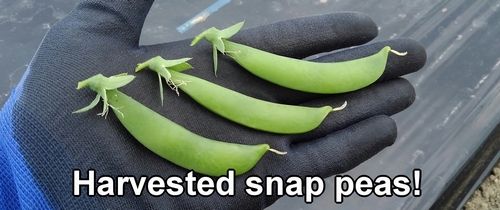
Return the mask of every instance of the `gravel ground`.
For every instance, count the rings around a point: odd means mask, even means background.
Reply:
[[[488,176],[474,193],[466,204],[464,205],[463,210],[494,209],[500,209],[500,163],[495,167],[494,167],[492,171],[489,176]]]

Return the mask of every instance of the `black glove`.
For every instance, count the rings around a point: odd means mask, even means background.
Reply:
[[[397,131],[395,123],[389,116],[404,110],[414,102],[415,94],[412,84],[399,77],[417,71],[426,63],[426,52],[420,44],[410,39],[395,39],[332,53],[316,59],[323,62],[349,60],[373,54],[386,45],[400,52],[409,52],[403,57],[390,54],[386,71],[377,83],[359,91],[335,95],[321,95],[300,92],[277,86],[254,76],[226,56],[219,55],[219,66],[216,78],[213,71],[212,47],[206,40],[190,48],[191,39],[149,46],[138,46],[142,25],[153,1],[94,1],[82,2],[66,17],[52,27],[44,39],[30,65],[27,73],[3,109],[0,120],[3,131],[0,136],[4,145],[3,172],[1,178],[10,184],[3,186],[1,194],[10,193],[16,200],[6,201],[6,205],[19,206],[31,203],[35,206],[46,205],[62,209],[251,209],[264,208],[274,203],[280,196],[248,196],[245,192],[245,180],[249,175],[289,177],[294,174],[301,177],[316,175],[326,178],[350,170],[396,141]],[[82,187],[80,196],[73,196],[73,169],[80,169],[80,179],[86,179],[88,169],[95,169],[95,179],[105,175],[112,177],[130,175],[137,177],[157,175],[165,179],[173,175],[184,177],[188,171],[171,163],[148,150],[130,135],[112,113],[106,119],[97,115],[101,110],[102,103],[90,111],[80,114],[71,113],[87,105],[94,99],[96,93],[88,89],[76,90],[77,83],[99,73],[109,76],[125,72],[135,75],[137,79],[120,90],[169,119],[202,136],[216,140],[246,144],[269,143],[271,147],[289,153],[283,156],[267,153],[250,172],[235,178],[235,196],[222,197],[218,195],[190,197],[184,193],[176,198],[166,195],[155,197],[143,190],[141,196],[135,196],[129,184],[125,186],[124,196],[87,196],[88,187]],[[164,106],[160,104],[157,74],[151,71],[134,72],[136,65],[158,55],[166,59],[194,58],[188,62],[195,68],[185,72],[250,96],[274,102],[312,106],[339,106],[347,100],[348,106],[343,110],[331,113],[317,129],[307,133],[295,135],[278,135],[250,129],[229,121],[207,110],[181,91],[179,96],[166,88]],[[361,13],[335,13],[284,21],[241,31],[230,40],[270,52],[294,58],[303,58],[316,54],[364,44],[375,38],[378,30],[373,20]]]

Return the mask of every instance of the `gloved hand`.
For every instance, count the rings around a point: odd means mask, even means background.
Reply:
[[[251,175],[264,176],[271,175],[280,177],[318,175],[324,178],[350,170],[396,141],[397,131],[395,123],[389,116],[398,113],[411,105],[415,97],[414,89],[408,81],[398,77],[420,70],[426,61],[426,52],[420,44],[410,39],[395,39],[345,50],[320,57],[316,61],[337,61],[354,59],[372,54],[387,45],[400,52],[409,52],[404,58],[390,54],[385,73],[376,83],[362,90],[339,95],[321,95],[304,93],[280,87],[256,77],[240,67],[228,57],[219,55],[219,70],[214,77],[211,45],[204,40],[194,47],[189,46],[191,39],[149,46],[139,46],[139,38],[144,21],[153,1],[105,1],[89,0],[81,3],[66,17],[51,28],[42,42],[25,75],[2,110],[0,118],[1,142],[0,198],[6,208],[51,206],[60,209],[251,209],[264,208],[274,203],[280,196],[249,196],[244,192],[246,178]],[[98,115],[102,103],[90,111],[80,114],[71,114],[92,102],[96,93],[88,89],[76,90],[77,83],[98,73],[109,76],[124,72],[135,75],[137,79],[120,90],[169,119],[202,136],[216,140],[246,144],[268,143],[274,148],[289,153],[283,156],[267,153],[250,172],[235,178],[235,197],[222,197],[218,195],[190,197],[184,193],[177,197],[164,196],[154,197],[143,190],[141,196],[135,196],[130,184],[126,184],[124,196],[87,196],[88,187],[81,187],[81,196],[73,197],[73,169],[81,170],[81,179],[86,179],[88,169],[95,169],[95,178],[107,175],[112,177],[128,175],[167,178],[174,175],[184,177],[188,171],[173,164],[146,149],[127,132],[112,113],[106,119]],[[231,122],[207,110],[181,91],[179,96],[165,88],[165,104],[161,106],[156,73],[151,71],[133,72],[136,65],[159,54],[166,59],[194,58],[188,62],[195,67],[185,72],[250,96],[274,102],[312,106],[340,106],[345,100],[349,103],[344,110],[331,113],[319,128],[307,133],[296,135],[279,135],[253,130]],[[335,13],[284,21],[241,31],[230,40],[270,52],[296,58],[303,58],[319,53],[365,44],[377,36],[377,27],[373,20],[361,13]]]

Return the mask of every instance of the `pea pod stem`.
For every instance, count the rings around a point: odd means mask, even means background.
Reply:
[[[311,107],[274,103],[250,97],[202,79],[177,71],[167,70],[169,73],[167,77],[163,76],[168,74],[161,74],[167,82],[167,84],[173,84],[175,88],[179,88],[200,104],[215,113],[227,119],[250,128],[268,132],[284,134],[292,134],[308,132],[319,126],[330,112],[342,110],[348,105],[346,101],[341,107],[333,108],[331,106],[315,107]],[[159,62],[167,61],[158,56],[144,62],[151,64],[148,66],[143,63],[136,68],[136,72],[148,67],[159,74],[169,68],[156,63]]]
[[[233,42],[228,40],[231,36],[235,34],[235,30],[242,29],[243,21],[224,30],[219,30],[213,27],[203,32],[194,38],[191,44],[193,46],[204,38],[214,45],[214,56],[217,56],[216,51],[229,56],[241,66],[253,74],[268,81],[284,87],[305,92],[324,94],[333,94],[351,92],[365,87],[375,82],[383,73],[385,69],[389,53],[391,52],[399,56],[405,56],[407,52],[399,52],[392,49],[388,46],[383,47],[379,52],[369,56],[353,60],[339,62],[323,63],[309,61],[285,57]],[[217,65],[214,64],[214,72],[216,72]],[[229,29],[232,33],[224,32]],[[217,62],[216,57],[213,62]]]
[[[206,138],[198,135],[190,131],[157,113],[116,89],[132,81],[134,77],[129,75],[105,77],[101,73],[84,81],[79,85],[79,89],[89,85],[92,90],[98,92],[98,97],[106,101],[104,112],[99,115],[105,116],[109,110],[111,108],[121,123],[129,132],[133,136],[147,148],[158,155],[177,165],[189,170],[193,170],[199,173],[212,176],[218,176],[225,175],[228,169],[235,169],[235,175],[240,175],[247,172],[254,167],[266,152],[269,151],[282,155],[287,153],[270,148],[269,144],[247,145],[222,142]],[[120,83],[113,88],[109,88],[115,83]],[[102,93],[95,90],[105,90]],[[127,81],[125,84],[119,81]]]

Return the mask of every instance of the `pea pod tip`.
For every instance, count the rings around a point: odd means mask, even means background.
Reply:
[[[268,150],[271,152],[281,155],[285,155],[288,153],[286,152],[280,151],[275,149],[269,148]]]
[[[347,105],[347,101],[345,101],[341,106],[335,108],[331,108],[333,109],[329,112],[339,111],[344,109]]]
[[[391,52],[399,56],[406,56],[407,54],[407,52],[401,52],[391,49],[390,48],[390,52]]]

